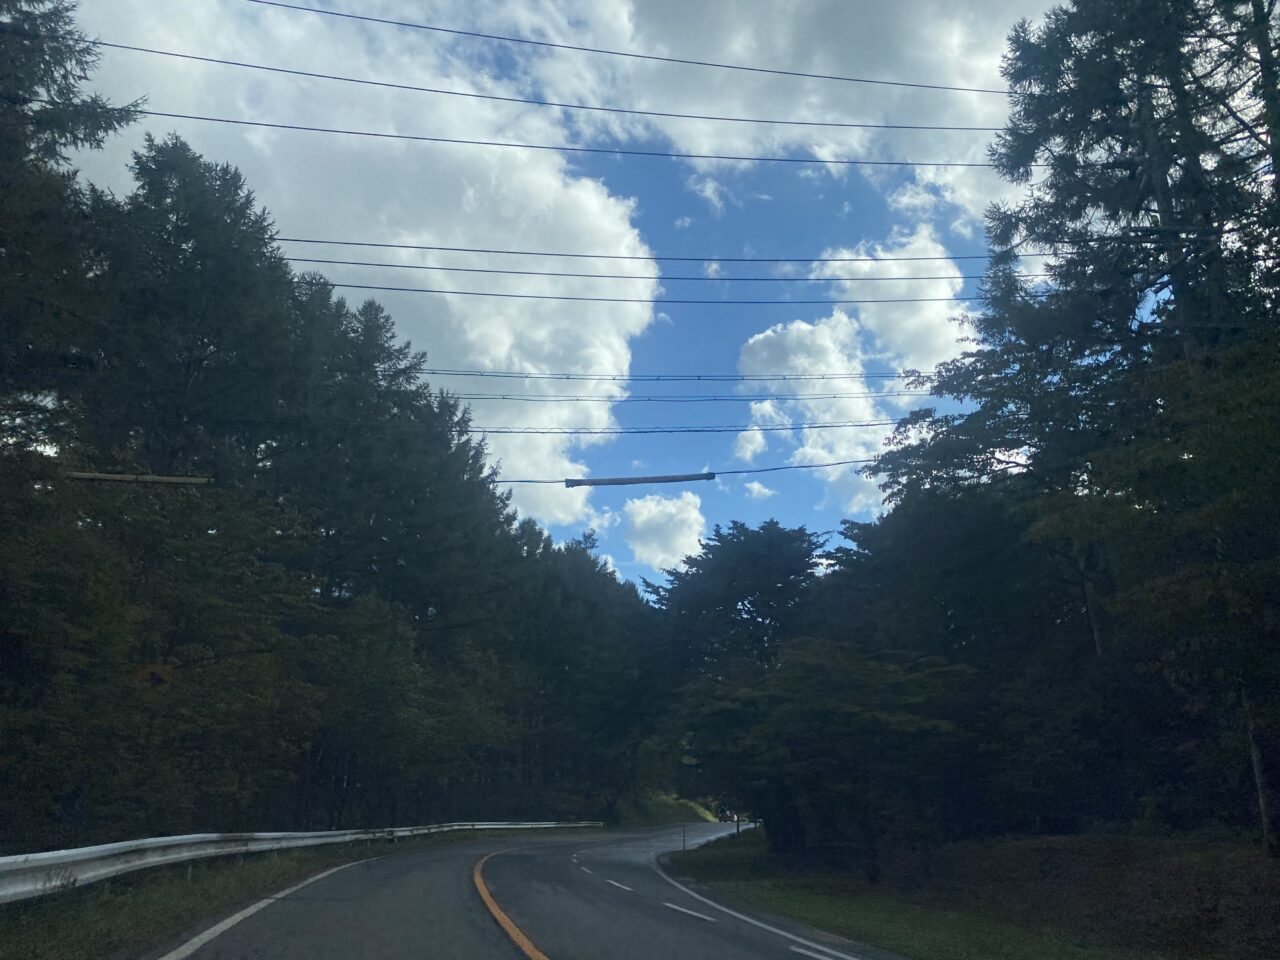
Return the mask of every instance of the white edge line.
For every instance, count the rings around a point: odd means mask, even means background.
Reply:
[[[632,888],[611,879],[607,879],[606,882],[616,887],[629,892],[634,892]]]
[[[265,898],[247,907],[209,928],[170,952],[163,955],[159,960],[185,960],[207,943],[254,914],[275,902],[288,896],[309,885],[348,867],[368,861],[360,860],[332,867],[286,889]]]
[[[663,906],[698,918],[710,922],[718,922],[715,918],[696,912],[669,902],[663,902]]]
[[[589,874],[593,874],[591,870],[583,866],[579,865],[579,869]]]
[[[794,952],[819,960],[829,960],[828,955],[819,953],[797,946],[790,946],[789,949]]]
[[[864,960],[864,958],[834,950],[731,909],[693,891],[675,880],[662,870],[655,861],[652,865],[659,876],[687,895],[720,911],[745,922],[812,949],[821,951],[825,956],[839,958],[843,960]]]

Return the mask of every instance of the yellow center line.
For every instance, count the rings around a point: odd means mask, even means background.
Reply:
[[[473,880],[478,893],[490,913],[528,960],[550,960],[509,917],[498,904],[492,895],[483,877],[483,867],[490,858],[500,853],[509,852],[505,850],[488,854],[477,861],[473,869]]]

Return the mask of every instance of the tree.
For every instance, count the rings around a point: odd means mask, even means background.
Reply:
[[[667,585],[645,583],[657,606],[671,617],[679,630],[679,661],[696,672],[715,669],[716,665],[738,657],[764,664],[776,657],[779,644],[795,612],[803,590],[816,577],[822,538],[800,527],[791,530],[770,519],[754,530],[735,520],[726,528],[717,525],[699,553],[686,559],[684,567],[666,571]]]
[[[1250,732],[1265,849],[1280,856],[1275,719],[1274,651],[1277,647],[1274,559],[1258,546],[1276,530],[1274,496],[1244,491],[1274,491],[1275,395],[1255,388],[1269,380],[1276,361],[1276,219],[1273,140],[1275,110],[1274,27],[1265,5],[1164,0],[1125,5],[1079,0],[1050,12],[1041,28],[1015,27],[1005,65],[1015,112],[991,152],[996,166],[1014,182],[1028,182],[1038,161],[1048,169],[1021,204],[990,211],[990,234],[998,252],[988,276],[986,309],[973,319],[978,347],[937,369],[932,389],[964,403],[959,414],[918,411],[898,430],[898,446],[875,467],[897,502],[926,489],[967,489],[1013,473],[1038,491],[1027,520],[1029,537],[1062,545],[1077,574],[1098,656],[1113,655],[1122,635],[1131,645],[1124,656],[1162,665],[1195,702],[1206,696],[1240,715]],[[1030,286],[1015,269],[1019,249],[1053,250],[1050,285]]]
[[[135,119],[137,104],[115,107],[98,96],[85,96],[79,88],[97,62],[96,49],[74,28],[72,4],[63,0],[0,0],[0,422],[13,436],[30,442],[59,417],[59,397],[94,360],[84,339],[91,324],[86,279],[91,264],[87,245],[84,195],[66,161],[69,151],[100,147],[108,135]]]

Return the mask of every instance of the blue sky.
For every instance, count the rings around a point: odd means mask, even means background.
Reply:
[[[757,283],[528,278],[355,267],[324,268],[334,281],[640,299],[636,304],[567,303],[379,293],[405,335],[440,367],[541,372],[664,374],[852,374],[928,366],[959,353],[960,314],[983,263],[949,258],[984,252],[980,215],[987,202],[1018,197],[989,171],[696,161],[406,143],[149,118],[82,163],[90,180],[126,189],[125,163],[145,132],[177,131],[208,157],[239,165],[285,236],[649,256],[938,256],[934,263],[792,265],[797,276],[942,279]],[[735,116],[999,126],[1007,110],[1002,97],[755,75],[507,45],[279,9],[238,1],[95,0],[80,11],[83,27],[103,40],[303,70],[512,96]],[[1042,4],[1000,0],[957,5],[931,0],[885,5],[832,0],[679,2],[656,0],[510,0],[500,3],[312,0],[317,7],[583,45],[807,71],[968,86],[996,86],[1004,36],[1018,17],[1039,15]],[[817,158],[981,160],[989,134],[953,131],[860,131],[602,115],[332,83],[108,49],[95,84],[116,100],[145,96],[152,110],[415,134],[601,147]],[[547,486],[515,488],[515,505],[564,539],[592,526],[622,576],[638,578],[679,560],[714,523],[770,519],[828,532],[845,516],[870,517],[879,505],[874,485],[848,470],[786,472],[677,485],[586,490]],[[873,456],[887,429],[610,437],[494,436],[489,443],[505,477],[553,478],[767,467]],[[713,403],[475,402],[472,416],[478,426],[561,428],[763,424],[897,418],[911,398],[771,399],[769,385],[633,383],[631,395],[743,393],[740,400]],[[291,255],[427,264],[611,273],[646,272],[645,263],[284,245]],[[617,389],[600,383],[442,378],[454,390],[611,396]],[[911,296],[953,298],[952,302],[837,307],[786,303],[764,306],[664,304],[663,298],[779,300]],[[890,380],[854,379],[772,386],[773,392],[872,393],[899,388]],[[662,274],[773,275],[775,265],[665,263]]]

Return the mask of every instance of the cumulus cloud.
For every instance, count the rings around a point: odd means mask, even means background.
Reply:
[[[755,426],[737,435],[734,445],[734,454],[738,459],[749,463],[753,461],[755,457],[767,448],[767,440],[765,434]]]
[[[706,522],[701,511],[701,499],[691,492],[685,490],[677,497],[666,497],[656,494],[626,501],[623,509],[626,519],[626,539],[633,552],[634,560],[658,571],[676,566],[687,556],[697,553],[701,538],[706,528]]]
[[[948,0],[914,0],[909,17],[894,4],[852,4],[844,0],[811,0],[781,16],[761,16],[750,0],[692,5],[678,0],[567,0],[556,6],[563,16],[531,15],[525,3],[513,2],[508,17],[542,39],[810,72],[998,89],[1004,86],[998,71],[1008,32],[1021,17],[1038,18],[1049,5],[1047,0],[977,0],[959,5]],[[531,70],[540,88],[554,99],[620,103],[651,110],[725,116],[988,127],[999,127],[1007,119],[1007,99],[1001,95],[888,87],[869,88],[828,81],[726,71],[609,57],[575,58],[551,55],[537,58]],[[694,121],[604,114],[579,118],[579,131],[636,141],[664,138],[679,152],[730,155],[800,155],[829,159],[928,159],[983,162],[990,134],[983,131],[906,130],[888,131]],[[861,170],[888,195],[907,182],[929,187],[959,219],[978,224],[988,202],[1011,191],[991,171],[978,168],[920,167],[903,171]],[[692,166],[724,188],[735,172],[751,164],[697,160]],[[827,167],[828,174],[847,176],[848,167]]]
[[[839,309],[815,322],[799,321],[777,325],[749,339],[740,350],[738,369],[744,375],[767,373],[800,374],[826,373],[852,378],[797,389],[795,385],[759,383],[758,388],[764,390],[777,386],[790,392],[819,394],[812,399],[768,399],[752,403],[753,420],[757,423],[876,420],[880,416],[870,385],[879,382],[858,380],[863,371],[863,330],[856,318]],[[886,430],[877,428],[821,429],[800,428],[794,433],[782,433],[792,447],[790,463],[815,463],[868,458],[876,453]],[[825,469],[821,475],[847,508],[857,511],[872,508],[878,501],[875,485],[859,475],[854,466]],[[830,398],[836,393],[864,394],[849,398]],[[829,389],[834,382],[840,389]]]
[[[755,480],[744,483],[744,487],[749,497],[754,500],[762,500],[767,499],[776,495],[776,491]]]
[[[674,221],[673,224],[674,228],[680,230],[686,229],[694,223],[693,218],[686,216],[681,216]]]
[[[965,284],[958,264],[946,259],[948,251],[929,224],[922,222],[912,232],[898,231],[885,243],[861,243],[849,248],[835,248],[824,251],[823,258],[892,258],[939,257],[944,259],[927,261],[889,260],[884,262],[818,263],[810,276],[817,278],[841,278],[833,282],[841,298],[887,300],[921,298],[934,301],[860,304],[857,313],[861,325],[874,341],[874,346],[890,361],[904,367],[926,370],[959,353],[958,338],[963,330],[952,320],[960,311],[961,303],[955,300]],[[923,276],[935,278],[929,280],[909,279]]]
[[[942,257],[925,263],[906,261],[816,263],[812,277],[830,279],[843,298],[865,297],[867,288],[875,289],[874,298],[937,297],[939,302],[859,304],[856,311],[836,310],[820,320],[779,324],[747,340],[740,349],[738,369],[743,375],[777,374],[829,374],[848,379],[817,381],[797,391],[795,382],[756,382],[751,385],[761,393],[814,393],[814,397],[769,397],[751,403],[753,425],[816,422],[876,422],[897,419],[915,398],[892,395],[901,392],[900,381],[862,377],[870,365],[872,372],[892,372],[907,368],[927,369],[960,353],[956,316],[962,304],[954,299],[964,286],[959,267],[950,259],[931,226],[921,222],[913,232],[898,231],[889,241],[824,251],[824,257]],[[791,464],[867,460],[878,454],[892,426],[883,425],[827,429],[799,427],[794,433],[780,434],[792,445]],[[876,483],[861,475],[858,463],[823,470],[821,476],[844,508],[854,511],[875,510],[881,501]],[[742,459],[750,461],[755,441],[749,432],[739,434],[736,449]],[[903,278],[924,275],[937,278],[925,281]]]
[[[688,179],[687,184],[689,188],[706,202],[716,216],[720,216],[724,212],[725,202],[725,190],[722,184],[712,177],[694,175]]]

